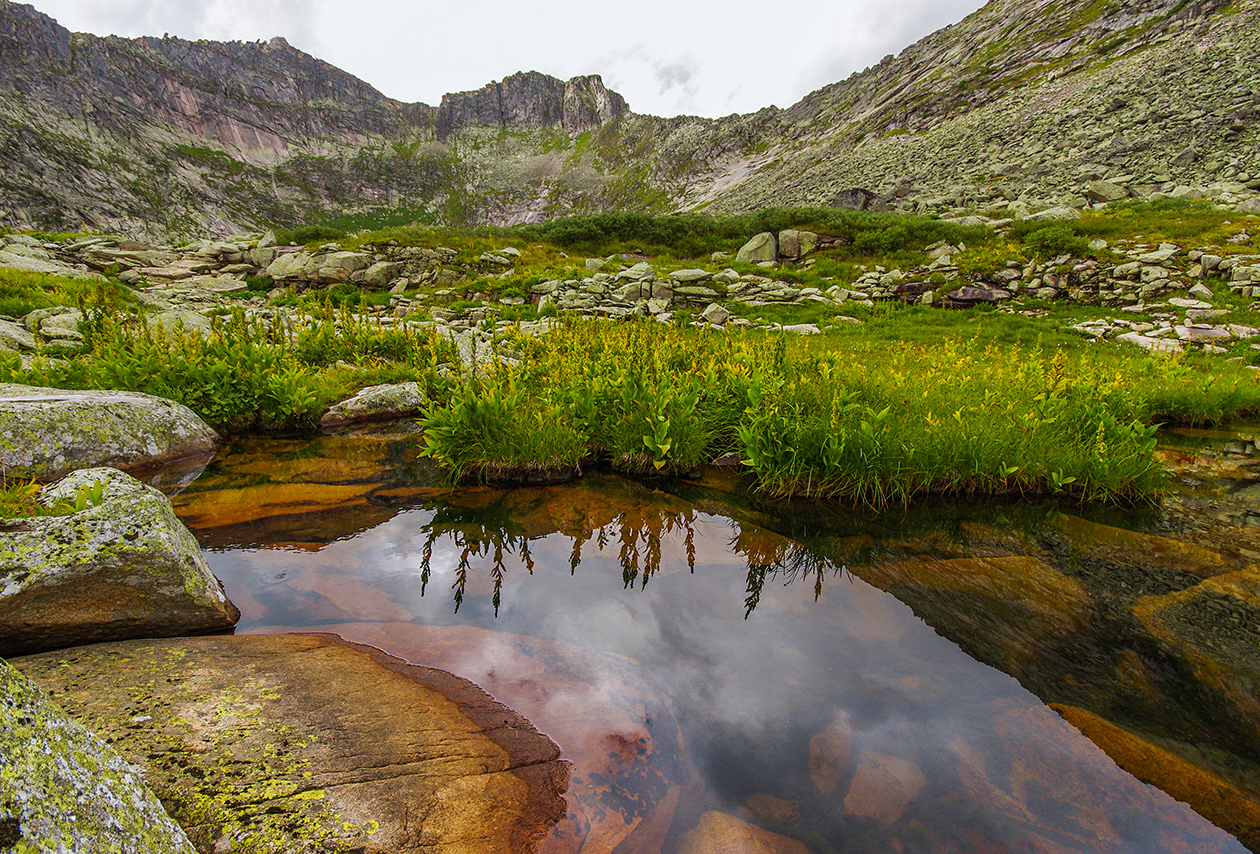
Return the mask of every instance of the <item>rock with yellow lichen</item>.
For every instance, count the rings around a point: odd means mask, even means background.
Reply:
[[[66,514],[7,521],[0,531],[0,655],[9,656],[107,640],[141,637],[192,635],[230,630],[240,616],[206,563],[196,540],[176,517],[169,501],[160,492],[113,468],[81,470],[41,490],[37,498],[48,506],[81,501],[83,508]]]
[[[193,848],[183,830],[168,815],[137,772],[106,743],[66,716],[61,709],[8,663],[0,659],[0,850],[38,852],[71,851],[91,854],[98,852],[144,852],[148,854],[193,854]]]
[[[50,481],[76,469],[107,465],[126,470],[149,468],[182,460],[209,459],[218,444],[219,436],[186,406],[150,395],[124,391],[73,391],[0,383],[0,466],[7,476]]]

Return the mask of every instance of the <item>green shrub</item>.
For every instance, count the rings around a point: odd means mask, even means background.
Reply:
[[[1081,256],[1086,254],[1088,250],[1087,241],[1082,237],[1078,236],[1072,227],[1066,224],[1059,223],[1042,227],[1027,234],[1023,239],[1023,244],[1029,255],[1042,260],[1062,255]]]

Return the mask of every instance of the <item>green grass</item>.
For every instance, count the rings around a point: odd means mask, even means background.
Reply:
[[[966,338],[944,334],[894,342],[879,327],[804,339],[767,333],[743,334],[665,326],[650,322],[571,321],[543,338],[512,342],[528,356],[520,366],[491,362],[483,372],[461,379],[450,404],[434,406],[426,423],[425,452],[461,475],[493,476],[570,466],[589,453],[606,458],[615,469],[641,473],[682,473],[730,450],[738,451],[762,489],[772,494],[838,498],[877,506],[927,493],[1065,493],[1083,500],[1148,500],[1159,494],[1163,473],[1153,456],[1155,423],[1161,419],[1208,421],[1260,409],[1260,379],[1239,367],[1085,347],[1051,350],[1033,342],[1003,343],[1004,333]],[[552,440],[537,427],[543,423],[565,425]]]
[[[429,393],[445,397],[445,385],[438,375],[439,366],[457,360],[450,344],[432,333],[409,328],[382,327],[344,307],[335,309],[328,304],[306,321],[278,319],[271,321],[249,320],[237,309],[229,319],[219,318],[208,336],[185,330],[155,331],[140,318],[99,317],[90,337],[90,353],[68,360],[39,359],[25,369],[16,355],[0,354],[0,381],[63,388],[103,388],[141,391],[185,404],[210,423],[231,430],[277,430],[313,427],[325,408],[365,386],[384,382],[419,381]]]
[[[128,300],[128,291],[116,281],[99,278],[76,278],[4,268],[0,268],[0,315],[20,317],[35,309],[57,306],[71,306],[85,309],[116,308]]]

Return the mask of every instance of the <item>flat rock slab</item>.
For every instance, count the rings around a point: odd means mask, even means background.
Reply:
[[[50,481],[77,469],[106,465],[125,470],[139,470],[181,460],[212,456],[219,441],[217,434],[186,406],[140,392],[112,391],[73,391],[0,383],[0,466],[9,477]]]
[[[549,827],[564,815],[568,770],[553,742],[470,682],[432,668],[412,666],[370,647],[349,644],[329,635],[275,635],[139,641],[91,646],[13,660],[15,667],[52,694],[68,713],[112,743],[121,754],[143,768],[152,788],[200,851],[263,850],[270,852],[532,852]]]
[[[32,683],[0,659],[0,849],[9,852],[145,852],[149,854],[192,854],[193,849],[185,833],[168,815],[138,773],[116,751],[67,715]]]

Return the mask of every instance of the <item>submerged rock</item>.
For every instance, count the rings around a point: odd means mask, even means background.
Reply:
[[[11,520],[0,533],[0,657],[116,639],[209,633],[230,630],[240,616],[206,563],[197,541],[176,517],[169,501],[158,491],[113,468],[81,470],[39,491],[38,500],[50,506],[60,501],[73,503],[82,493],[86,507],[70,514]],[[99,488],[99,503],[92,506],[88,494]]]
[[[943,560],[926,559],[887,563],[854,569],[864,580],[894,594],[931,622],[936,628],[981,661],[1017,674],[1024,665],[1038,656],[1048,643],[1076,634],[1087,625],[1091,608],[1090,596],[1081,584],[1036,557],[1010,555]]]
[[[1152,634],[1163,641],[1185,660],[1203,682],[1225,696],[1260,733],[1260,699],[1256,696],[1255,685],[1260,678],[1260,563],[1239,571],[1208,579],[1188,589],[1160,596],[1143,597],[1133,608],[1135,615]]]
[[[364,421],[395,419],[417,414],[427,406],[428,398],[416,382],[399,383],[366,387],[350,398],[333,405],[321,418],[321,427],[336,427]]]
[[[1177,799],[1190,805],[1198,813],[1235,836],[1253,851],[1260,845],[1260,800],[1244,792],[1231,783],[1146,739],[1082,709],[1052,703],[1051,707],[1105,752],[1122,768],[1142,781],[1155,786]]]
[[[926,777],[918,766],[904,759],[867,752],[858,766],[848,793],[843,801],[846,815],[874,820],[886,826],[897,822],[915,800],[926,784]]]
[[[181,404],[138,392],[112,391],[74,391],[0,383],[0,468],[10,477],[52,480],[77,469],[106,465],[125,470],[135,470],[213,454],[220,437],[193,412]]]
[[[144,852],[150,854],[193,854],[194,849],[182,829],[171,819],[137,772],[115,750],[69,717],[18,671],[0,659],[0,849],[7,851],[56,852]]]
[[[802,842],[760,828],[728,814],[710,810],[702,815],[697,825],[684,835],[678,848],[679,854],[780,854],[810,854],[810,849]]]
[[[529,852],[563,812],[568,770],[554,743],[518,715],[469,682],[441,671],[411,665],[369,647],[352,645],[327,635],[275,635],[161,640],[98,645],[15,660],[14,664],[35,682],[56,693],[69,713],[110,740],[122,754],[143,767],[155,790],[201,851],[254,850],[281,852]]]

